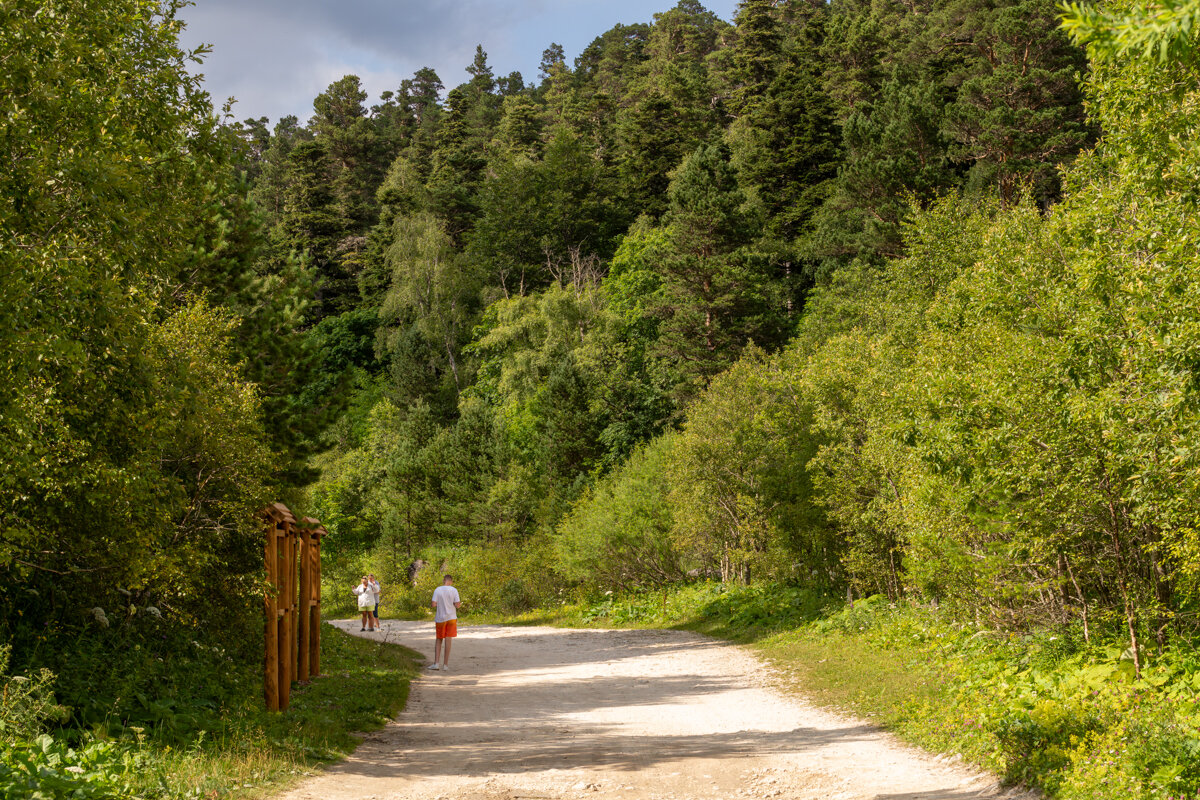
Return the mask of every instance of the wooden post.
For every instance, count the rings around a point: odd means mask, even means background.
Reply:
[[[269,711],[279,711],[279,669],[278,656],[277,547],[275,521],[268,519],[264,549],[268,585],[264,595],[265,660],[264,667],[264,691],[266,707]]]
[[[296,678],[300,683],[309,681],[310,657],[310,642],[311,618],[310,614],[312,533],[308,527],[298,527],[299,562],[298,645]],[[311,518],[304,518],[303,522],[306,526]]]
[[[294,532],[290,524],[280,540],[281,556],[280,562],[282,575],[281,590],[280,645],[279,650],[280,672],[280,709],[285,710],[290,703],[290,693],[291,683],[294,678],[293,613],[293,593],[292,586],[295,567],[293,547]]]
[[[313,677],[320,676],[321,601],[321,540],[327,532],[324,526],[320,526],[312,532],[312,563],[310,571],[313,590],[310,615],[311,622],[310,631],[310,670]]]

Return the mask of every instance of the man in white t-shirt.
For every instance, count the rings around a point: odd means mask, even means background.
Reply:
[[[447,573],[443,579],[443,584],[435,589],[432,596],[431,606],[435,611],[435,622],[436,640],[434,661],[428,668],[436,670],[447,670],[452,640],[457,634],[457,609],[462,605],[459,594],[452,584],[454,579]]]

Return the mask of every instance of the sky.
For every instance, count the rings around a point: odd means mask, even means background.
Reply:
[[[312,99],[331,83],[348,74],[358,75],[369,95],[367,106],[377,102],[382,90],[395,90],[401,81],[423,66],[433,66],[448,89],[469,79],[464,68],[471,63],[477,43],[483,46],[494,74],[501,76],[519,70],[527,83],[536,82],[541,55],[551,42],[562,44],[569,63],[598,35],[619,23],[650,22],[654,14],[673,7],[677,0],[198,0],[179,15],[188,24],[181,41],[185,46],[212,45],[212,51],[196,70],[205,76],[205,86],[219,107],[230,96],[237,100],[232,112],[237,120],[266,116],[273,122],[290,113],[304,122],[312,115]],[[732,19],[738,0],[702,0],[705,6],[727,21]]]

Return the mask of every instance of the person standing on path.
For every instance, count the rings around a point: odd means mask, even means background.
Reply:
[[[436,638],[434,662],[428,668],[436,670],[447,670],[452,640],[457,634],[457,609],[462,605],[458,591],[452,586],[453,578],[449,573],[443,577],[443,584],[434,590],[431,601],[431,606],[435,611],[435,628]]]
[[[373,621],[373,629],[377,630],[380,628],[379,613],[380,598],[382,590],[380,585],[373,573],[368,575],[368,581],[373,591],[375,603],[372,611]]]
[[[374,593],[369,584],[367,576],[363,576],[359,585],[354,587],[352,591],[357,597],[357,606],[362,616],[362,631],[368,631],[367,627],[371,620],[371,610],[375,602]]]

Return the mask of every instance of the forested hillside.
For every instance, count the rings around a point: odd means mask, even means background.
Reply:
[[[0,672],[33,676],[0,727],[160,725],[188,704],[223,714],[220,670],[252,681],[259,647],[262,551],[254,511],[280,498],[327,525],[327,577],[336,582],[369,568],[398,588],[417,559],[456,570],[474,609],[514,612],[580,597],[710,579],[936,606],[956,619],[1011,633],[1055,629],[1073,642],[1120,641],[1134,670],[1196,632],[1200,537],[1200,298],[1197,294],[1198,69],[1186,13],[1119,19],[1076,8],[1072,40],[1051,0],[743,1],[731,23],[688,0],[644,23],[614,26],[572,60],[550,43],[537,76],[498,75],[480,47],[461,84],[426,67],[376,100],[350,74],[314,98],[311,119],[244,119],[214,109],[178,40],[178,2],[0,1],[0,442]]]
[[[855,525],[832,514],[809,459],[826,443],[813,397],[782,388],[758,373],[842,330],[814,333],[817,325],[855,326],[840,309],[806,323],[815,293],[856,279],[861,299],[884,284],[888,262],[905,256],[904,217],[949,193],[971,208],[1048,207],[1062,196],[1059,168],[1095,139],[1077,83],[1085,58],[1060,29],[1052,3],[990,7],[954,2],[912,8],[774,2],[743,2],[732,25],[688,1],[643,25],[619,26],[602,34],[571,64],[555,44],[545,50],[537,83],[496,75],[480,48],[462,84],[449,89],[427,68],[372,105],[352,75],[317,96],[310,122],[249,120],[238,126],[257,200],[279,253],[304,253],[319,285],[308,334],[322,350],[320,395],[346,405],[311,493],[313,511],[331,527],[339,554],[378,552],[377,568],[397,578],[428,544],[503,547],[541,563],[530,572],[501,569],[511,603],[531,603],[561,581],[630,586],[700,574],[745,580],[762,576],[815,582],[828,589],[901,590],[899,544],[882,557],[896,562],[885,582],[853,546]],[[611,497],[628,470],[647,463],[652,487],[626,486],[637,497]],[[773,422],[726,443],[710,439],[767,419],[743,413],[758,405]],[[653,519],[620,520],[630,504]],[[728,486],[708,485],[717,474],[728,474]]]

